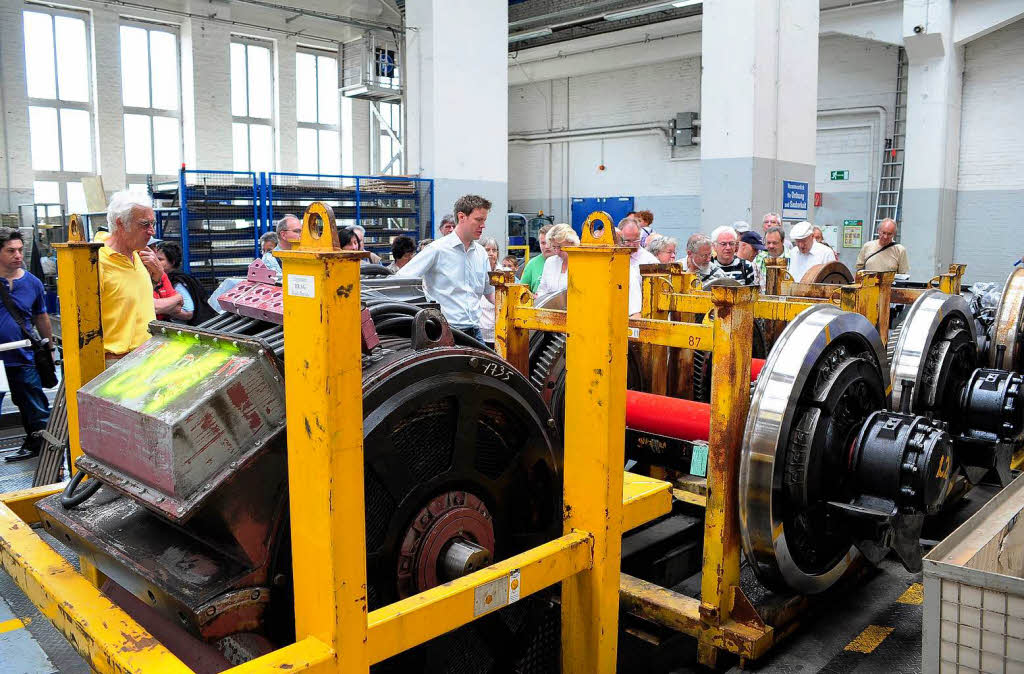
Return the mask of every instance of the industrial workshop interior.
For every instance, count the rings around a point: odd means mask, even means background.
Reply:
[[[792,674],[1024,674],[1024,290],[1024,0],[0,0],[0,674],[371,674],[677,674],[718,671]]]

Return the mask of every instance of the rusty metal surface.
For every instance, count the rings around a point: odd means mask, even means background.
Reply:
[[[1017,371],[1021,370],[1022,358],[1020,345],[1022,322],[1024,318],[1024,269],[1017,268],[1007,279],[996,312],[991,345],[989,352],[989,367],[995,367]],[[1002,364],[998,363],[1002,352]]]
[[[81,466],[93,475],[178,522],[188,520],[221,483],[254,458],[284,427],[283,385],[275,358],[261,341],[229,338],[202,330],[185,330],[154,322],[153,338],[79,390],[83,455]]]
[[[835,284],[852,283],[854,280],[854,275],[846,265],[837,261],[825,264],[815,265],[809,268],[800,280],[800,282],[805,284],[822,283]]]

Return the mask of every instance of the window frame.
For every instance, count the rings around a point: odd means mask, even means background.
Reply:
[[[229,73],[231,69],[231,46],[235,44],[250,45],[268,49],[270,57],[268,70],[270,95],[272,99],[270,107],[270,117],[237,116],[232,112],[232,124],[244,124],[246,128],[247,155],[246,160],[247,172],[257,172],[252,166],[252,126],[269,126],[271,134],[271,165],[259,170],[274,171],[278,163],[277,150],[277,111],[273,101],[276,91],[275,62],[276,44],[273,40],[236,34],[231,34],[228,45]],[[245,93],[246,113],[250,113],[249,68],[249,60],[248,47],[244,50],[245,58]],[[234,80],[229,74],[229,106]],[[232,142],[232,167],[236,162],[234,155],[234,145]]]
[[[27,54],[23,44],[22,57],[26,73],[25,85],[26,114],[33,108],[48,108],[56,111],[58,170],[32,170],[33,182],[57,182],[61,209],[68,209],[68,198],[67,183],[79,181],[84,177],[97,175],[97,143],[95,123],[95,81],[93,75],[93,52],[91,40],[92,18],[90,11],[26,2],[21,8],[21,29],[24,41],[25,14],[30,13],[49,15],[53,47],[54,99],[29,96],[29,90]],[[86,101],[68,101],[60,99],[59,55],[55,19],[59,16],[83,21],[86,33],[85,46],[86,70],[88,77]],[[64,170],[62,110],[74,110],[87,112],[89,119],[89,170],[83,171]],[[31,146],[31,126],[29,132],[29,142]]]
[[[180,29],[177,25],[137,19],[122,16],[119,21],[118,34],[119,60],[121,44],[121,27],[140,28],[146,30],[147,50],[149,67],[148,78],[150,107],[129,106],[124,104],[123,80],[120,85],[120,92],[122,103],[122,136],[127,150],[127,140],[124,124],[124,116],[130,114],[148,117],[150,129],[151,174],[128,173],[127,156],[123,156],[126,180],[124,184],[135,183],[146,183],[148,177],[152,175],[154,183],[177,180],[177,173],[167,174],[156,174],[156,135],[154,131],[154,117],[171,117],[177,119],[178,129],[178,156],[180,161],[184,156],[184,133],[182,121],[182,111],[183,107],[182,86],[181,41]],[[177,88],[176,109],[172,110],[153,107],[152,47],[151,34],[154,30],[171,33],[175,38],[175,72]]]
[[[333,132],[338,134],[338,159],[337,164],[339,174],[341,170],[342,161],[341,142],[341,98],[339,93],[338,98],[337,122],[333,124],[321,122],[303,122],[296,119],[297,129],[308,129],[315,130],[317,141],[316,145],[317,151],[317,175],[330,175],[323,172],[323,163],[320,153],[320,147],[319,136],[321,131]],[[300,53],[314,56],[314,80],[316,84],[314,95],[314,101],[319,121],[320,98],[319,69],[320,65],[319,56],[334,59],[336,72],[338,67],[339,59],[337,53],[326,49],[305,45],[297,45],[296,50],[296,58]],[[299,92],[296,90],[296,109],[298,106]],[[296,87],[299,79],[296,75]]]

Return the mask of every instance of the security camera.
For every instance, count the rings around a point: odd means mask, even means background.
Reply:
[[[913,30],[915,34],[919,34],[923,33],[925,29],[924,26],[920,25],[916,25],[913,29]]]

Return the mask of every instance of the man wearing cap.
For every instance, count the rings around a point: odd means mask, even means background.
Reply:
[[[753,266],[750,262],[737,256],[737,250],[739,242],[739,238],[735,230],[730,226],[720,226],[711,232],[711,239],[717,254],[717,264],[725,275],[744,285],[751,285],[755,283],[755,274]]]
[[[900,274],[909,274],[910,268],[906,248],[900,244],[894,242],[897,226],[894,220],[887,218],[880,223],[877,233],[877,240],[867,242],[860,251],[856,263],[856,270],[877,271],[891,271]]]
[[[766,274],[765,275],[767,254],[765,248],[761,235],[753,231],[745,231],[740,234],[740,241],[737,256],[751,263],[754,270],[754,280],[764,291]]]
[[[831,249],[817,242],[814,238],[813,225],[805,220],[793,226],[790,233],[794,246],[790,253],[789,273],[795,281],[799,282],[808,269],[816,265],[828,264],[835,261],[835,256]]]

